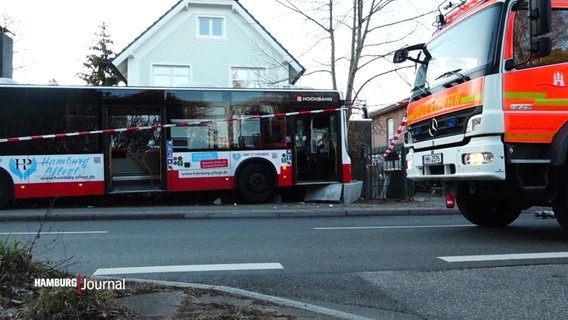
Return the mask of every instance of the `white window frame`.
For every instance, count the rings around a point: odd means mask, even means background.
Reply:
[[[245,85],[238,87],[241,88],[257,88],[268,87],[271,85],[266,82],[266,77],[267,67],[254,67],[234,66],[230,67],[230,86],[236,88],[235,81],[241,82]],[[240,79],[234,77],[236,71],[246,71],[247,77]],[[251,74],[256,74],[261,76],[258,77],[251,77]]]
[[[205,15],[201,16],[197,16],[196,21],[196,38],[215,39],[224,39],[226,34],[226,19],[222,16]],[[216,20],[220,20],[222,25],[221,26],[221,34],[219,35],[213,34],[213,22]],[[208,27],[207,34],[201,34],[201,22],[204,20],[208,20]]]
[[[387,119],[387,143],[388,145],[393,138],[394,136],[394,120],[392,117]]]
[[[156,86],[175,87],[191,84],[191,73],[192,69],[190,65],[161,64],[153,64],[151,67],[151,75],[152,85]],[[168,84],[161,83],[155,80],[157,76],[163,77],[169,79]],[[157,72],[157,68],[166,69],[170,69],[166,72]],[[186,71],[182,69],[186,69],[187,72],[179,73],[174,72],[177,71]],[[176,81],[176,79],[179,80],[181,79],[181,81]]]

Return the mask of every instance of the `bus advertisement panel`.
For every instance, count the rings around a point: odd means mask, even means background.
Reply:
[[[89,154],[85,155],[52,155],[9,157],[11,156],[0,156],[0,166],[9,173],[10,177],[13,182],[15,195],[16,198],[61,196],[84,195],[95,195],[104,193],[104,181],[103,154],[98,154],[92,155]]]

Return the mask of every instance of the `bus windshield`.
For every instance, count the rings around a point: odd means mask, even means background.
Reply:
[[[426,61],[426,68],[418,68],[414,92],[423,91],[446,84],[450,81],[460,80],[464,81],[474,77],[476,72],[485,70],[493,61],[497,33],[501,6],[495,5],[482,10],[461,22],[441,32],[430,42],[424,48],[432,57]]]

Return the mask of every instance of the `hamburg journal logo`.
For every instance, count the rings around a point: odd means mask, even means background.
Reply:
[[[35,159],[23,158],[18,159],[10,159],[9,163],[9,167],[11,172],[22,180],[26,179],[33,173],[37,170],[37,163]]]
[[[126,283],[125,279],[113,279],[107,280],[92,279],[87,277],[83,277],[79,273],[76,278],[34,278],[34,287],[39,288],[56,288],[63,287],[76,288],[78,294],[86,290],[126,290]]]

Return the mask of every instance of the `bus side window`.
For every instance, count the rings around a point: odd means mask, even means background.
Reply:
[[[262,128],[261,137],[261,143],[264,147],[269,148],[286,148],[285,135],[285,127],[286,123],[283,121],[273,120],[275,121],[267,121],[263,124]]]

